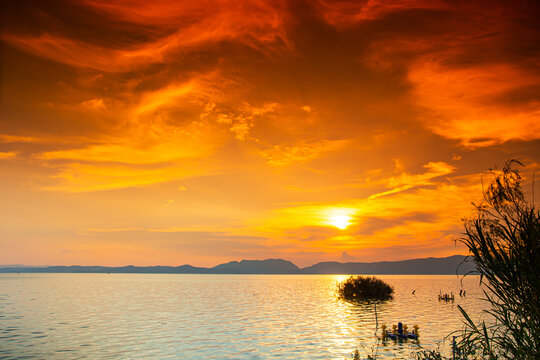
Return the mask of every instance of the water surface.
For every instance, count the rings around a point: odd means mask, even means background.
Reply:
[[[377,305],[377,323],[390,325],[401,321],[411,327],[417,323],[420,327],[420,342],[381,342],[375,334],[376,324],[374,304],[355,305],[338,299],[335,294],[336,282],[346,277],[331,275],[214,275],[139,274],[0,274],[0,359],[143,359],[338,359],[351,358],[351,354],[357,347],[363,357],[375,351],[382,358],[405,359],[420,346],[431,349],[439,346],[448,353],[448,342],[440,343],[446,335],[461,328],[462,322],[457,304],[463,307],[476,319],[485,303],[478,298],[482,296],[477,277],[470,276],[461,282],[458,276],[377,276],[395,287],[395,299]],[[467,297],[457,297],[454,303],[438,302],[438,291],[459,293],[462,287],[467,290]]]

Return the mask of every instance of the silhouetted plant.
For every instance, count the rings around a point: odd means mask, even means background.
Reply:
[[[383,281],[374,277],[352,276],[338,285],[338,293],[341,298],[349,301],[372,300],[386,300],[392,298],[393,288]]]
[[[375,345],[371,346],[371,347],[368,354],[368,349],[366,349],[362,344],[361,346],[366,353],[367,354],[365,359],[368,360],[376,360],[378,359],[378,355],[377,355],[379,347],[379,342]],[[360,358],[360,353],[358,349],[355,349],[355,350],[352,355],[352,360],[362,360],[361,356]]]
[[[462,354],[470,355],[475,359],[540,359],[540,279],[539,275],[540,263],[540,214],[533,202],[528,202],[521,188],[522,178],[514,166],[523,164],[513,160],[506,163],[502,171],[492,171],[492,182],[484,192],[484,202],[476,207],[476,213],[471,219],[464,219],[466,236],[461,240],[469,249],[480,275],[480,280],[485,286],[484,295],[491,308],[485,312],[493,317],[492,321],[483,321],[478,325],[473,322],[464,309],[458,306],[465,319],[465,326],[458,347]]]
[[[423,350],[415,352],[411,355],[417,360],[446,360],[447,358],[441,355],[440,351],[438,350]]]

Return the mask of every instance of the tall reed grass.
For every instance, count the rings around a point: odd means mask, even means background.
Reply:
[[[459,308],[465,320],[465,328],[462,333],[458,348],[461,353],[475,359],[540,359],[540,213],[534,202],[534,190],[529,200],[524,194],[521,185],[523,180],[516,166],[523,166],[520,162],[513,160],[506,163],[502,170],[491,170],[492,181],[484,192],[484,201],[476,206],[476,212],[473,217],[465,220],[465,235],[461,240],[468,248],[479,272],[481,281],[485,287],[484,297],[491,308],[485,312],[491,317],[493,321],[475,323],[463,308]]]

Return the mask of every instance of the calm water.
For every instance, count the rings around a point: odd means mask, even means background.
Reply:
[[[335,295],[336,281],[346,277],[330,275],[201,275],[135,274],[0,274],[0,359],[131,359],[135,358],[176,359],[339,359],[350,358],[356,347],[364,357],[376,348],[382,358],[408,358],[417,347],[434,348],[438,343],[444,351],[448,351],[448,342],[439,344],[447,333],[462,328],[457,304],[461,305],[477,319],[485,303],[478,299],[481,295],[477,277],[468,277],[462,282],[468,296],[451,303],[438,302],[438,291],[459,293],[461,284],[458,276],[378,276],[395,287],[395,299],[376,306],[379,323],[394,324],[401,321],[411,327],[417,323],[420,327],[420,344],[410,341],[399,343],[392,341],[381,343],[375,335],[375,319],[374,304],[354,305],[337,299]]]

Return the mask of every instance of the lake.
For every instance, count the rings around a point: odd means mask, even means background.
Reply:
[[[380,358],[406,359],[421,346],[430,350],[440,345],[442,352],[449,353],[449,341],[440,343],[451,331],[462,329],[462,320],[457,304],[466,309],[473,319],[477,319],[486,303],[478,299],[482,296],[477,276],[468,276],[462,282],[459,276],[382,275],[378,277],[391,284],[395,290],[394,299],[377,305],[378,330],[376,335],[375,304],[354,305],[336,298],[336,282],[347,277],[332,275],[222,275],[144,274],[0,274],[0,359],[265,359],[350,359],[354,349],[359,349],[362,358],[376,351]],[[378,341],[382,322],[390,327],[399,321],[410,326],[419,325],[420,341]],[[438,302],[438,291],[458,294],[454,303]],[[461,298],[459,294],[461,288],[466,289],[468,296]]]

